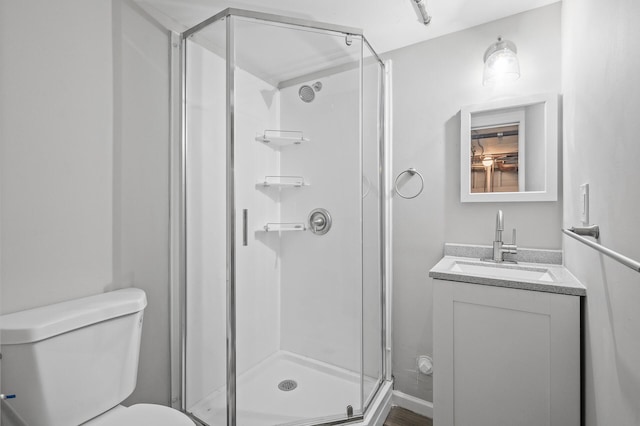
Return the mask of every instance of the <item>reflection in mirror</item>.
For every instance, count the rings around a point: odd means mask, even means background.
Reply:
[[[557,100],[555,95],[537,95],[524,98],[510,99],[483,105],[464,107],[461,111],[461,202],[518,201],[553,201],[557,199]]]
[[[494,192],[518,192],[521,186],[519,181],[524,175],[524,170],[519,165],[519,131],[520,123],[511,124],[492,127],[471,127],[471,193]]]

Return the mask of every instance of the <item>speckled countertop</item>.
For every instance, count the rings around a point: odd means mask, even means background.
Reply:
[[[552,250],[529,250],[531,256],[522,256],[523,252],[519,249],[519,254],[527,260],[535,259],[532,261],[522,261],[518,258],[518,265],[502,264],[496,265],[479,261],[483,254],[478,255],[478,249],[485,250],[484,246],[475,246],[453,245],[447,244],[445,248],[445,255],[429,272],[430,277],[437,279],[527,290],[579,296],[586,296],[586,289],[565,267],[557,262],[562,259],[560,251]],[[543,275],[542,279],[515,278],[507,276],[515,269],[529,271]],[[465,265],[473,266],[478,265],[473,272],[466,272],[460,267]],[[495,266],[487,269],[488,273],[482,273],[483,266]],[[505,272],[496,274],[496,267]],[[458,254],[466,254],[456,256],[450,255],[452,252]],[[448,246],[456,246],[453,250]],[[546,262],[540,262],[536,260],[546,260]]]
[[[517,255],[505,254],[505,257],[510,260],[515,260],[521,262],[552,264],[562,265],[563,261],[562,250],[541,249],[521,248],[519,246]],[[449,243],[445,243],[444,248],[444,256],[454,256],[481,259],[479,258],[491,258],[493,254],[492,246],[463,244]]]

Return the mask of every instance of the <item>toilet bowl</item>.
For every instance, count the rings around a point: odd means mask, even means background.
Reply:
[[[135,389],[146,295],[142,290],[129,288],[0,316],[0,338],[2,358],[1,391],[16,397],[3,401],[2,426],[72,426],[76,425],[105,426],[153,425],[158,426],[195,426],[188,416],[169,407],[151,404],[138,404],[127,407],[120,405]]]

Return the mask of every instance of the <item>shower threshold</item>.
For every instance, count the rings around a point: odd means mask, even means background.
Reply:
[[[316,360],[285,351],[279,351],[237,377],[237,424],[244,426],[263,426],[295,424],[316,418],[345,416],[348,404],[352,406],[355,412],[361,405],[360,378],[358,373]],[[211,393],[188,410],[199,419],[210,426],[226,425],[226,387]],[[364,376],[364,394],[369,395],[377,384],[377,379]],[[296,385],[294,389],[283,391],[281,384],[285,381],[293,381]]]

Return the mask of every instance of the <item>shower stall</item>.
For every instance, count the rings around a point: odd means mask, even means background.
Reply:
[[[385,250],[389,218],[385,98],[388,90],[388,70],[366,41],[361,30],[237,9],[227,9],[180,35],[181,115],[179,262],[179,297],[181,309],[181,408],[205,425],[218,426],[318,425],[360,421],[365,424],[390,391],[389,346],[389,253]]]

